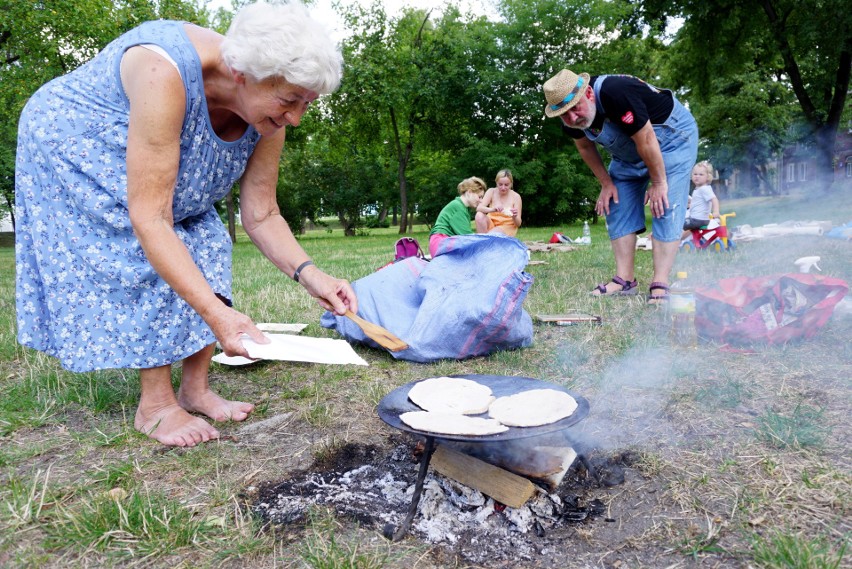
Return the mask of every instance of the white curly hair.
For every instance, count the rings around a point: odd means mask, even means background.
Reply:
[[[226,64],[234,70],[245,74],[258,81],[272,77],[280,77],[292,84],[323,94],[332,92],[338,88],[341,80],[343,63],[339,46],[334,42],[325,26],[313,18],[303,4],[296,0],[283,3],[258,2],[245,6],[235,16],[227,32],[221,47],[222,56]]]

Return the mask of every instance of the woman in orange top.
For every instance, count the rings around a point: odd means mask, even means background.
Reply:
[[[486,233],[494,230],[498,231],[515,238],[518,229],[522,223],[522,200],[519,194],[513,190],[513,179],[512,174],[507,168],[499,171],[495,179],[497,187],[488,189],[478,207],[475,219],[477,233]]]

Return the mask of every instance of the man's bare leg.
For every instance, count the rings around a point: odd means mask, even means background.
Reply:
[[[135,418],[134,425],[137,430],[166,445],[185,447],[190,447],[219,437],[219,432],[203,419],[191,415],[179,405],[171,383],[171,365],[140,370],[141,397]]]
[[[668,284],[671,273],[679,246],[679,242],[662,242],[655,239],[653,241],[652,253],[654,268],[653,282],[656,282]],[[651,290],[651,296],[661,296],[665,295],[665,291],[660,289]]]
[[[188,412],[203,414],[216,422],[229,420],[238,421],[244,421],[254,409],[253,404],[243,402],[226,400],[212,391],[209,385],[209,367],[214,351],[213,343],[183,361],[182,379],[177,398],[179,405]]]
[[[611,242],[616,264],[616,275],[628,282],[632,282],[635,277],[635,251],[637,239],[637,235],[632,233],[610,241]],[[620,291],[623,287],[615,282],[609,281],[606,285],[607,294]],[[601,294],[596,288],[591,294]]]

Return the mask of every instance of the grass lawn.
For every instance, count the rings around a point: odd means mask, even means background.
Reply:
[[[568,387],[591,401],[591,412],[581,428],[598,456],[633,453],[624,485],[582,488],[585,499],[599,498],[620,523],[590,522],[546,539],[559,550],[563,566],[544,556],[478,567],[732,567],[823,568],[851,566],[845,545],[852,534],[852,429],[849,418],[852,407],[852,315],[847,301],[812,340],[734,351],[710,342],[686,349],[671,345],[665,312],[645,305],[643,298],[593,298],[586,293],[613,275],[613,261],[603,223],[592,226],[592,245],[567,252],[534,252],[528,271],[536,278],[524,307],[531,315],[581,311],[602,316],[602,325],[537,326],[531,348],[462,361],[443,361],[426,365],[394,360],[386,352],[355,346],[370,367],[267,362],[245,367],[212,366],[211,382],[222,395],[256,403],[257,409],[245,424],[221,423],[222,439],[190,449],[167,449],[132,429],[139,390],[137,374],[127,369],[74,375],[52,360],[15,342],[14,251],[8,244],[0,248],[0,567],[377,567],[414,568],[471,566],[452,544],[431,544],[415,536],[393,544],[381,537],[381,529],[321,511],[305,525],[264,527],[247,509],[258,486],[276,483],[353,443],[385,449],[401,435],[379,420],[375,406],[386,393],[410,381],[438,375],[475,373],[532,377]],[[852,242],[810,235],[743,242],[732,253],[679,254],[675,267],[703,283],[735,275],[761,276],[796,271],[795,258],[819,254],[822,273],[852,282]],[[338,337],[318,324],[323,311],[298,285],[276,271],[241,234],[234,255],[235,306],[259,322],[304,322],[308,336]],[[396,232],[390,228],[346,239],[339,230],[310,232],[299,239],[317,264],[331,274],[356,281],[392,259]],[[721,209],[738,213],[730,225],[778,223],[788,220],[828,220],[839,226],[852,220],[850,192],[838,190],[841,197],[797,196],[724,202]],[[547,241],[554,231],[579,237],[582,225],[520,229],[523,241]],[[638,251],[637,275],[644,294],[651,276],[651,251]],[[427,229],[418,225],[411,235],[427,245]]]

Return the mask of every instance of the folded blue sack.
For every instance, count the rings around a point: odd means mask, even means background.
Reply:
[[[352,283],[358,299],[359,316],[385,328],[408,344],[408,349],[390,353],[394,358],[419,362],[429,362],[441,359],[462,359],[489,354],[495,351],[526,347],[532,344],[533,329],[532,320],[522,305],[534,278],[524,271],[528,261],[527,248],[517,239],[493,233],[449,237],[442,242],[436,255],[430,262],[414,257],[404,259]],[[321,318],[321,326],[336,330],[348,341],[380,348],[350,319],[327,312]]]

